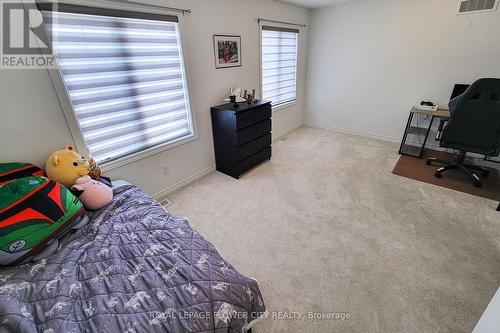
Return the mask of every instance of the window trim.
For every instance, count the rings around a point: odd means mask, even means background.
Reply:
[[[272,106],[272,112],[276,112],[295,106],[298,102],[299,96],[299,92],[298,88],[299,84],[299,69],[300,41],[301,29],[297,27],[291,28],[288,24],[275,23],[271,24],[260,21],[259,24],[259,57],[260,55],[259,64],[259,86],[260,84],[259,90],[261,98],[264,99],[263,86],[263,67],[262,46],[262,42],[263,30],[267,30],[284,31],[294,32],[298,31],[297,41],[296,72],[296,98],[292,100]],[[269,29],[263,29],[264,26]]]
[[[277,112],[294,106],[297,105],[297,97],[296,99],[291,101],[279,104],[273,107],[272,106],[272,111],[275,112]]]
[[[184,43],[187,39],[182,28],[183,22],[183,15],[167,10],[157,9],[145,9],[139,3],[137,6],[132,4],[116,4],[88,1],[83,5],[75,3],[71,1],[65,1],[63,4],[68,6],[98,8],[107,11],[136,12],[138,16],[142,14],[145,16],[168,17],[176,17],[179,28],[179,42],[185,85],[187,106],[189,111],[187,115],[192,127],[192,134],[161,144],[112,160],[99,163],[101,170],[105,172],[139,161],[194,141],[199,138],[196,118],[193,111],[190,93],[190,83],[189,79],[190,75],[187,53],[184,47]],[[53,86],[75,146],[78,152],[86,156],[90,156],[90,152],[85,141],[82,130],[80,126],[72,105],[66,86],[57,61],[56,62],[56,68],[47,68]],[[44,24],[44,32],[48,38],[48,32]],[[64,145],[67,143],[60,143]]]

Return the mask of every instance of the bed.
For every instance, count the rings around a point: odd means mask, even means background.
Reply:
[[[15,267],[0,268],[0,332],[41,332],[45,333],[98,332],[245,332],[267,312],[257,282],[238,273],[235,268],[221,257],[216,248],[190,227],[186,219],[173,216],[149,196],[137,187],[129,185],[114,188],[114,199],[108,206],[91,216],[89,224],[64,239],[57,253],[39,262]]]

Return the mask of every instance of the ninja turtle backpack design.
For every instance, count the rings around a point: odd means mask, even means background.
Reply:
[[[0,186],[5,183],[12,180],[32,176],[44,176],[44,172],[38,167],[34,165],[27,163],[0,163]]]
[[[59,183],[44,177],[26,177],[19,179],[12,180],[0,186],[0,265],[14,264],[43,257],[56,252],[59,239],[72,229],[80,228],[87,220],[84,209],[79,200],[75,197],[63,186]]]

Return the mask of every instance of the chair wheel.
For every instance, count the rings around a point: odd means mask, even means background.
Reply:
[[[482,182],[478,181],[474,181],[474,186],[478,188],[482,187]]]
[[[436,172],[435,175],[436,178],[442,178],[442,174],[438,172]]]
[[[481,174],[482,177],[486,178],[490,176],[490,172],[485,170],[486,171],[482,171]]]
[[[427,166],[431,166],[432,164],[433,163],[429,160],[427,160],[426,163]]]

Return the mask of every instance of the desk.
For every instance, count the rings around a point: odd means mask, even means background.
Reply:
[[[409,118],[406,127],[400,148],[399,153],[403,155],[407,155],[421,158],[433,123],[435,118],[439,118],[441,120],[440,129],[441,132],[444,122],[450,118],[450,111],[446,109],[439,109],[435,111],[428,110],[424,110],[413,107],[410,112]],[[428,127],[421,127],[414,124],[415,115],[426,115],[432,117]],[[408,141],[408,135],[416,136],[423,139],[423,143],[419,138],[419,142],[412,142]]]

